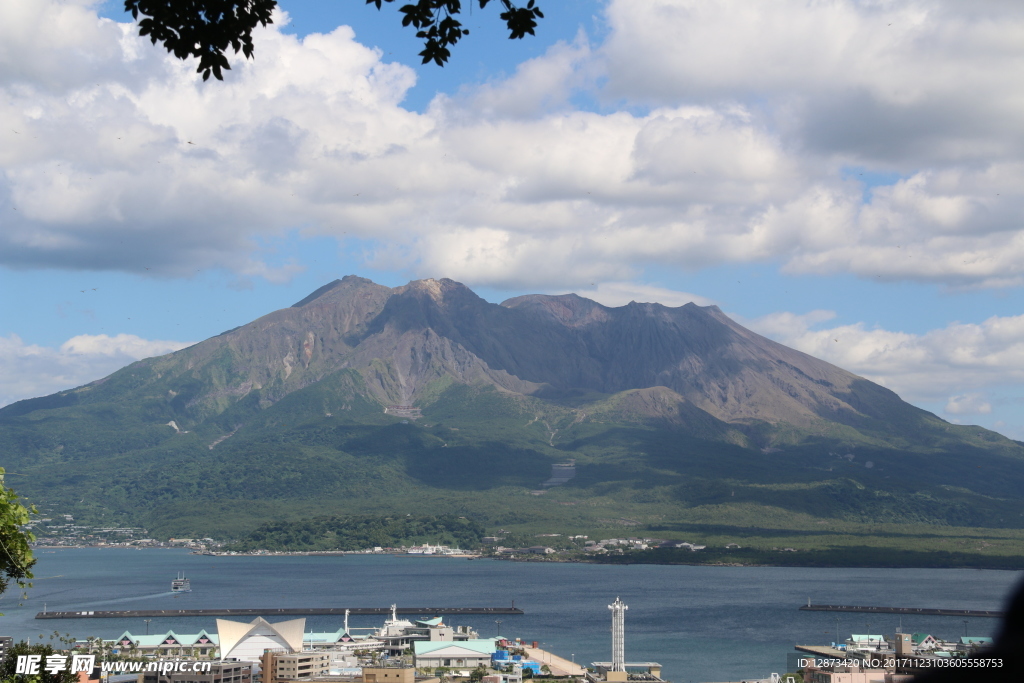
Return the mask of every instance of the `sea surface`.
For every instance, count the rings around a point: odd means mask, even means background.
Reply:
[[[844,569],[633,565],[615,566],[400,556],[201,556],[180,550],[79,548],[37,551],[36,580],[23,601],[14,585],[0,599],[0,635],[36,639],[55,630],[81,638],[96,636],[112,639],[127,630],[136,634],[214,630],[215,617],[139,619],[35,620],[35,614],[44,610],[110,610],[231,608],[438,606],[512,606],[523,608],[524,616],[458,617],[448,623],[473,626],[483,637],[502,635],[538,642],[546,649],[583,663],[610,660],[610,613],[607,606],[618,596],[626,603],[626,661],[655,661],[664,664],[663,677],[676,683],[748,680],[786,672],[787,655],[795,644],[827,644],[852,633],[892,634],[900,625],[905,632],[926,632],[945,639],[993,635],[999,621],[985,618],[933,617],[797,611],[800,604],[812,603],[999,610],[1023,572],[946,569]],[[307,631],[334,631],[342,625],[342,617],[307,616]],[[178,571],[191,579],[192,593],[171,594],[168,587]],[[383,622],[379,616],[351,616],[350,627],[373,627]]]

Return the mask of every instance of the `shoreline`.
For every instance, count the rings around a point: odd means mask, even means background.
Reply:
[[[303,556],[386,556],[413,558],[483,560],[535,563],[571,563],[601,565],[635,565],[740,567],[909,569],[968,569],[1014,571],[1024,571],[1024,556],[987,556],[965,553],[898,551],[864,553],[864,558],[846,556],[846,562],[833,557],[839,551],[805,551],[800,554],[787,553],[775,561],[767,561],[765,557],[750,557],[748,561],[732,561],[709,557],[658,557],[640,553],[598,557],[580,556],[492,555],[479,553],[445,554],[425,554],[396,551],[378,552],[331,550],[306,551],[201,552],[185,547],[166,546],[160,547],[103,545],[50,546],[36,545],[31,550],[54,552],[58,550],[93,548],[97,549],[146,550],[184,550],[193,555],[209,557],[280,557]]]

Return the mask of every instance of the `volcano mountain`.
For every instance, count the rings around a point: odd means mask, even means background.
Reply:
[[[420,280],[393,289],[351,275],[327,284],[293,305],[169,355],[139,361],[88,385],[0,408],[0,457],[7,468],[26,475],[16,483],[27,498],[96,521],[143,524],[158,534],[231,536],[264,521],[333,513],[467,514],[485,525],[560,530],[629,527],[666,530],[684,522],[733,525],[890,524],[1002,528],[1024,528],[1024,445],[979,427],[954,425],[903,401],[883,386],[746,330],[713,306],[634,303],[613,309],[573,294],[521,296],[493,305],[452,280]],[[571,462],[573,475],[545,488],[555,465]]]

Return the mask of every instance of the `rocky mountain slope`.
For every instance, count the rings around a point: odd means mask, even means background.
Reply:
[[[985,429],[952,425],[899,399],[893,391],[758,335],[733,322],[715,306],[639,304],[610,308],[575,295],[529,295],[492,305],[452,280],[421,280],[393,289],[350,275],[323,287],[291,306],[172,354],[140,361],[89,385],[0,408],[0,457],[32,475],[24,490],[43,501],[84,488],[96,494],[91,514],[120,515],[183,530],[221,528],[308,509],[365,510],[369,501],[387,511],[413,495],[450,511],[471,508],[497,522],[518,504],[501,503],[494,490],[513,498],[541,485],[551,464],[575,458],[580,476],[561,489],[597,500],[616,487],[627,492],[612,507],[652,489],[661,519],[698,504],[733,504],[701,497],[723,481],[758,504],[802,512],[827,489],[849,491],[856,504],[822,503],[817,513],[858,518],[1019,526],[1024,520],[1024,447]],[[212,522],[198,508],[229,510],[228,521]],[[386,412],[387,406],[414,406],[412,411]],[[102,489],[102,476],[124,480]],[[359,487],[379,487],[374,497]],[[237,500],[264,500],[258,507]]]

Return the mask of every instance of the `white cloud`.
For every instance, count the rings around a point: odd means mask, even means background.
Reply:
[[[945,408],[945,412],[949,414],[960,415],[969,415],[990,414],[992,411],[992,405],[986,400],[982,394],[976,393],[969,393],[950,397]]]
[[[87,0],[0,0],[0,216],[0,266],[114,270],[180,276],[213,267],[281,283],[300,271],[301,263],[273,268],[261,261],[253,244],[288,230],[378,241],[372,265],[514,289],[574,288],[628,281],[653,264],[694,269],[732,262],[778,262],[792,272],[851,272],[866,278],[920,280],[968,288],[1024,285],[1024,41],[1024,7],[1018,3],[903,0],[806,2],[802,0],[614,0],[608,4],[609,40],[594,47],[583,34],[522,65],[514,76],[437,99],[424,114],[400,107],[415,72],[356,42],[349,27],[299,40],[278,31],[281,22],[258,32],[255,62],[236,59],[225,83],[200,83],[192,64],[178,62],[134,34],[134,27],[96,18]],[[903,176],[863,200],[864,185],[849,170],[856,165]],[[597,112],[575,109],[572,96],[584,88],[603,101]]]
[[[130,334],[106,335],[78,335],[66,341],[58,348],[27,344],[18,335],[0,337],[0,407],[19,400],[41,396],[82,385],[107,375],[134,361],[175,351],[192,344],[183,342],[145,339]]]
[[[714,301],[702,296],[685,292],[631,282],[602,282],[595,285],[594,289],[578,289],[573,292],[579,295],[610,307],[617,307],[626,305],[634,301],[641,303],[658,303],[670,307],[678,307],[692,302],[700,306],[714,305]]]
[[[832,317],[830,312],[816,311],[803,316],[784,312],[742,322],[752,329],[785,344],[886,386],[911,402],[946,402],[946,411],[953,414],[985,414],[992,411],[992,403],[982,394],[995,387],[1018,387],[1024,380],[1024,316],[992,317],[979,324],[955,323],[920,335],[879,329],[868,329],[861,323],[822,329],[812,329]]]
[[[607,11],[612,34],[602,50],[608,69],[608,94],[661,103],[684,100],[709,102],[765,100],[784,121],[779,124],[815,150],[846,153],[864,161],[887,161],[904,168],[921,161],[1019,157],[1024,123],[1020,118],[1019,82],[1024,75],[1019,36],[1024,22],[1024,5],[1003,0],[830,0],[822,3],[803,0],[612,0]]]

